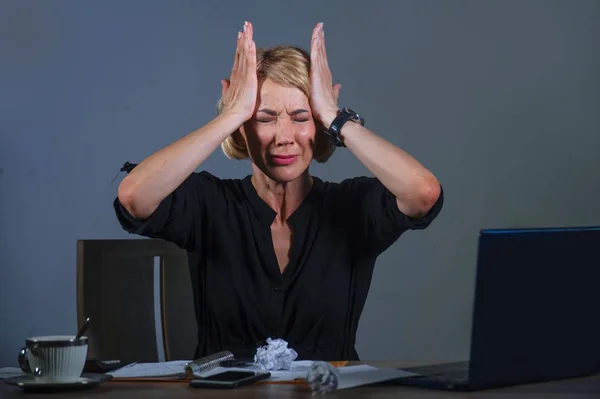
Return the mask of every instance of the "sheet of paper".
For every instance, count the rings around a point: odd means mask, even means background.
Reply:
[[[0,379],[12,378],[13,377],[24,376],[25,374],[20,368],[16,367],[3,367],[1,368],[0,369]]]
[[[386,368],[378,368],[366,365],[359,365],[357,366],[348,366],[336,369],[339,371],[340,379],[338,385],[339,390],[392,380],[398,378],[416,375],[417,374],[401,370]]]
[[[309,369],[313,362],[311,361],[294,361],[291,366],[291,370],[283,370],[271,371],[271,377],[268,381],[292,381],[298,379],[305,379],[307,375]]]
[[[348,366],[337,368],[340,378],[338,389],[344,389],[386,381],[415,374],[401,370],[382,368],[364,365]],[[114,378],[182,378],[184,374],[184,368],[187,361],[169,361],[171,362],[148,363],[138,363],[127,366],[109,373]],[[309,369],[313,361],[294,361],[290,370],[284,370],[268,371],[272,374],[268,381],[279,382],[287,382],[306,378]],[[228,371],[249,371],[263,371],[258,364],[241,368],[231,367],[218,367],[196,374],[196,376],[201,378]]]
[[[141,378],[164,377],[182,377],[185,373],[185,364],[189,361],[170,361],[168,362],[144,363],[134,363],[108,373],[107,374],[111,375],[115,378]]]

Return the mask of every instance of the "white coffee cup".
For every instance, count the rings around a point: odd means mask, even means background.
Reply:
[[[82,337],[74,341],[75,336],[64,336],[56,335],[54,336],[43,336],[27,338],[25,347],[20,350],[19,357],[19,365],[24,372],[33,377],[36,381],[46,383],[64,383],[75,382],[80,378],[84,368],[88,350],[88,341],[87,337]]]

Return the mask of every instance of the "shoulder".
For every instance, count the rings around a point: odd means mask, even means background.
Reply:
[[[353,195],[360,195],[367,192],[376,186],[381,184],[378,179],[373,177],[359,176],[357,177],[347,178],[339,182],[323,181],[321,183],[323,188],[322,191],[325,196],[346,195],[352,194]]]
[[[241,200],[243,196],[242,178],[221,178],[205,170],[194,172],[184,181],[180,188],[181,189],[195,191],[205,199],[224,200]]]
[[[215,175],[205,170],[193,172],[188,178],[185,183],[192,185],[203,186],[203,185],[220,187],[221,188],[233,188],[237,185],[241,185],[241,179],[233,178],[222,178]]]
[[[317,178],[316,180],[318,184],[320,196],[323,206],[331,212],[340,213],[347,216],[350,214],[356,214],[356,210],[363,205],[368,198],[377,195],[375,188],[379,185],[383,187],[376,178],[363,176],[358,176],[344,179],[338,182],[332,181],[324,181]]]

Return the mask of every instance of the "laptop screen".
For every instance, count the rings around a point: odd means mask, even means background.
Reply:
[[[578,228],[516,229],[484,230],[480,233],[477,265],[470,360],[470,378],[472,384],[523,383],[591,374],[600,370],[600,227]]]

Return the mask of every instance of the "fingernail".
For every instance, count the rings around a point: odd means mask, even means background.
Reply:
[[[320,24],[319,22],[320,28],[320,30],[323,31],[324,29],[324,24],[322,21]]]
[[[242,34],[241,32],[238,32],[238,39],[240,39]]]

